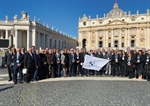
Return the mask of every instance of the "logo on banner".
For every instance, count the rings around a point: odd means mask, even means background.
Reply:
[[[90,61],[89,63],[92,67],[95,63],[94,61]]]

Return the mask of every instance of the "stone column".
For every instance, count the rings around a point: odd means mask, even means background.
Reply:
[[[111,31],[111,47],[115,48],[114,47],[114,34],[112,29]]]
[[[32,45],[35,46],[36,46],[36,41],[37,43],[36,36],[36,30],[34,28],[32,31]]]
[[[149,27],[145,28],[145,38],[144,38],[146,42],[145,43],[145,47],[148,47],[149,45],[149,39],[148,32],[148,28]]]
[[[120,28],[119,31],[119,46],[117,47],[122,48],[122,32],[121,34],[122,30]]]
[[[105,35],[103,36],[106,36],[106,42],[105,47],[108,48],[108,30],[105,30]]]
[[[41,47],[40,42],[40,32],[37,32],[38,41],[37,39],[38,43],[38,49]]]
[[[128,47],[127,44],[127,40],[128,36],[127,38],[128,33],[127,35],[127,29],[125,29],[124,32],[124,42],[125,40],[124,44],[125,46],[123,47],[127,48]]]
[[[30,34],[30,30],[27,30],[27,51],[31,46],[31,41],[30,43],[31,38]]]
[[[12,46],[12,42],[11,44],[12,41],[12,38],[11,37],[12,35],[9,35],[9,46]]]
[[[140,38],[139,35],[139,28],[137,26],[136,33],[136,42],[135,40],[136,44],[136,47],[138,47],[140,42],[138,41],[140,41],[139,38]]]
[[[105,30],[103,30],[102,34],[103,38],[102,40],[103,46],[102,44],[103,48],[106,48],[106,41]]]
[[[148,39],[145,40],[148,40],[148,45],[146,46],[150,47],[150,28],[148,27],[147,26],[147,31]]]
[[[16,28],[15,33],[14,40],[13,44],[14,42],[14,47],[17,48],[18,48],[18,30]]]
[[[132,46],[130,44],[130,28],[128,28],[128,47]]]
[[[23,41],[21,35],[21,31],[18,31],[18,47],[22,47],[23,42],[21,41]]]
[[[5,39],[8,39],[8,30],[6,30],[6,34]]]
[[[98,31],[94,32],[96,33],[96,37],[95,41],[96,45],[96,49],[100,48],[99,47],[99,43],[98,40],[99,42],[98,38],[99,40],[98,35],[99,37]]]
[[[86,43],[86,49],[90,50],[88,49],[90,49],[90,46],[91,48],[93,44],[91,42],[91,31],[89,31],[87,36]]]
[[[3,39],[3,31],[1,29],[1,39]]]
[[[44,50],[45,48],[46,41],[45,43],[46,40],[45,39],[46,36],[47,35],[43,34],[43,42],[42,40],[43,44],[43,46],[42,46]]]

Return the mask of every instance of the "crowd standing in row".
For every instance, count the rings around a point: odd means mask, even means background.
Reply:
[[[35,49],[35,46],[33,46],[27,50],[26,52],[24,47],[22,48],[18,48],[16,49],[9,46],[7,51],[5,53],[5,67],[8,67],[9,81],[13,80],[14,84],[21,83],[25,82],[28,83],[31,81],[37,81],[42,79],[59,77],[63,76],[65,77],[78,76],[101,75],[116,76],[127,77],[132,78],[145,79],[150,82],[150,50],[146,51],[146,50],[147,49],[143,48],[142,49],[137,51],[136,49],[132,50],[128,47],[126,52],[117,48],[115,49],[107,49],[107,52],[103,47],[102,49],[92,50],[88,53],[85,48],[82,48],[80,52],[79,49],[75,49],[65,50],[61,52],[60,51],[59,49],[51,49],[47,48],[40,51]],[[93,70],[89,70],[82,68],[84,61],[84,57],[85,55],[89,55],[100,58],[108,59],[109,63],[104,66],[101,70],[97,71]],[[22,71],[24,68],[27,69],[27,73],[23,75]]]

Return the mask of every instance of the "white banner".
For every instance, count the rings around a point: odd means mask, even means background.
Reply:
[[[109,60],[95,57],[89,55],[85,55],[85,60],[84,61],[83,68],[87,69],[96,70],[98,71],[109,62]]]

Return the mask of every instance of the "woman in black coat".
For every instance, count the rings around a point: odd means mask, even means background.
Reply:
[[[121,60],[120,64],[121,68],[120,66],[121,70],[120,68],[121,72],[121,76],[124,77],[122,76],[127,76],[127,74],[126,65],[127,67],[126,62],[127,57],[125,51],[121,51]]]
[[[142,78],[143,70],[145,61],[145,57],[142,52],[142,50],[139,50],[138,53],[135,63],[136,63],[136,70],[138,75],[138,79],[141,80]]]
[[[128,53],[128,55],[126,61],[127,66],[126,69],[127,73],[128,71],[129,78],[134,78],[135,76],[135,71],[133,67],[134,63],[134,58],[131,53]]]
[[[146,77],[147,81],[150,81],[150,48],[148,51],[147,57],[146,55],[145,66],[144,74]]]

